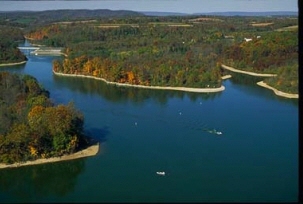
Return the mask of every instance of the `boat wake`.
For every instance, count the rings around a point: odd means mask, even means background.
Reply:
[[[209,129],[211,130],[207,129],[204,129],[204,131],[205,131],[212,134],[222,135],[223,133],[220,131],[215,130],[217,129]]]

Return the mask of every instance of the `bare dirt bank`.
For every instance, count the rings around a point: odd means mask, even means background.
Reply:
[[[263,87],[266,88],[273,90],[276,95],[288,98],[299,98],[299,95],[297,94],[291,94],[280,91],[268,85],[262,81],[256,83],[258,84],[258,85]]]
[[[21,61],[23,62],[9,63],[0,64],[0,68],[2,66],[12,66],[17,65],[24,64],[28,61]]]
[[[226,87],[222,86],[218,88],[198,88],[180,87],[169,87],[153,86],[135,85],[122,83],[112,82],[110,82],[102,78],[95,77],[93,76],[70,74],[66,74],[60,73],[53,71],[53,73],[60,76],[79,77],[93,78],[94,79],[101,80],[107,83],[107,84],[111,84],[119,86],[133,87],[150,89],[154,89],[171,90],[175,90],[189,92],[206,93],[215,92],[219,92],[225,90],[225,88]]]
[[[4,164],[0,163],[0,169],[7,168],[11,168],[24,166],[41,164],[48,163],[63,161],[70,160],[92,156],[96,155],[98,153],[99,149],[99,143],[92,145],[87,148],[73,154],[61,156],[62,157],[57,157],[42,159],[38,159],[33,161],[29,161],[21,163],[8,164]]]
[[[224,79],[228,79],[232,77],[231,75],[224,75],[226,76],[222,76],[221,79],[226,80]]]
[[[244,71],[236,69],[232,67],[227,66],[223,64],[222,63],[221,67],[230,71],[234,72],[241,73],[253,76],[269,77],[274,77],[278,75],[275,74],[263,74],[252,72]]]

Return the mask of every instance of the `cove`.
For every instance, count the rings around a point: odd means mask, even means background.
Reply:
[[[75,160],[9,169],[0,170],[0,202],[6,202],[296,202],[298,197],[298,100],[279,97],[271,91],[255,85],[261,78],[233,74],[232,78],[224,81],[225,90],[217,93],[191,93],[168,90],[153,90],[110,85],[94,79],[57,76],[52,73],[52,60],[57,57],[39,56],[28,56],[28,62],[23,65],[1,67],[0,71],[5,71],[33,75],[50,93],[51,99],[57,104],[73,101],[76,108],[83,112],[85,119],[85,132],[100,142],[100,150],[97,156]],[[212,134],[206,130],[222,131],[222,135]],[[156,172],[165,172],[165,176],[159,176]]]

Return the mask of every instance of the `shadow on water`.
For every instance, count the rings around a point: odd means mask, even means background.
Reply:
[[[64,87],[70,89],[75,92],[78,92],[86,94],[97,94],[110,101],[116,103],[126,102],[130,101],[136,104],[141,104],[148,100],[152,99],[161,104],[166,104],[169,99],[174,97],[181,98],[188,97],[190,100],[195,101],[199,99],[210,100],[220,96],[221,92],[215,93],[193,93],[180,91],[164,90],[157,90],[140,88],[130,87],[122,87],[114,85],[109,85],[102,81],[87,78],[75,77],[65,77],[53,75],[53,79],[56,84],[60,87]]]
[[[26,65],[27,64],[19,64],[21,65],[7,66],[0,66],[0,72],[4,71],[17,72],[22,72],[24,69]]]
[[[91,138],[97,142],[102,143],[106,142],[107,140],[107,138],[110,133],[109,128],[108,126],[104,126],[103,128],[92,128],[85,131],[85,135],[89,136]]]
[[[14,197],[17,202],[32,202],[43,201],[47,195],[51,197],[57,196],[61,197],[65,196],[69,193],[73,192],[75,186],[77,182],[77,178],[84,170],[85,164],[83,159],[77,159],[77,160],[58,162],[46,164],[37,165],[33,166],[27,166],[16,168],[6,169],[0,170],[0,188],[1,194],[5,194],[9,197]],[[5,202],[5,196],[3,196],[2,201]]]

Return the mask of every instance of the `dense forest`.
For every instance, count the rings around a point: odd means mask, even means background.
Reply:
[[[229,47],[224,52],[224,63],[242,70],[266,73],[276,73],[278,76],[274,78],[268,78],[263,80],[270,85],[288,93],[298,93],[298,31],[281,31],[279,32],[271,32],[265,33],[259,38],[254,37],[251,41],[239,43]]]
[[[65,59],[55,61],[53,67],[56,72],[87,75],[104,78],[109,81],[142,85],[176,86],[191,87],[217,87],[221,86],[222,71],[220,67],[222,63],[239,69],[261,73],[275,73],[279,76],[265,81],[284,91],[294,93],[298,93],[298,36],[297,19],[290,17],[228,17],[190,16],[146,17],[105,19],[90,21],[59,22],[28,31],[27,36],[35,42],[50,46],[66,47],[64,51],[67,55]],[[245,39],[250,37],[251,41],[246,43]]]
[[[12,63],[26,61],[27,59],[23,54],[17,47],[18,46],[18,42],[23,42],[24,40],[24,35],[21,29],[14,27],[10,26],[6,26],[0,25],[0,64],[7,63]]]
[[[11,25],[15,27],[25,28],[48,24],[53,22],[60,21],[67,21],[86,20],[98,18],[125,17],[130,17],[143,16],[143,14],[137,12],[124,10],[113,11],[106,9],[86,10],[88,9],[68,10],[63,9],[59,10],[35,11],[18,11],[4,12],[0,12],[0,25]]]
[[[86,139],[83,134],[83,127],[84,119],[82,114],[74,108],[73,104],[54,106],[49,97],[49,92],[40,86],[37,80],[31,76],[27,75],[23,75],[11,74],[7,72],[0,72],[0,163],[12,163],[63,155],[72,153],[78,150],[86,144]]]
[[[18,22],[25,36],[34,43],[55,47],[64,47],[65,59],[54,61],[53,66],[54,71],[63,73],[88,75],[103,78],[109,81],[142,85],[177,86],[202,88],[207,87],[221,87],[221,78],[225,71],[221,69],[221,63],[238,69],[260,73],[277,73],[278,77],[264,80],[271,85],[283,91],[293,93],[298,93],[298,18],[294,16],[204,16],[199,15],[177,16],[145,16],[136,12],[116,11],[116,13],[106,10],[89,11],[85,10],[73,11],[64,10],[60,11],[31,12],[6,14],[0,14],[0,23],[14,25]],[[24,21],[20,24],[21,19],[35,18],[35,20]],[[105,17],[102,13],[110,15]],[[46,15],[50,20],[46,21]],[[251,40],[246,42],[245,38]]]

